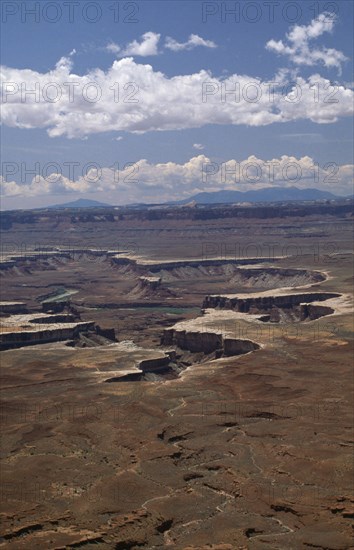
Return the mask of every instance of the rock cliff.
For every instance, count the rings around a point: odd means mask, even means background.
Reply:
[[[208,354],[215,352],[216,357],[229,356],[238,355],[254,351],[260,348],[258,344],[249,340],[237,339],[226,337],[222,334],[214,332],[180,330],[173,328],[165,329],[161,341],[161,345],[173,345],[183,350],[187,350],[194,353],[202,352]]]
[[[312,320],[333,313],[333,309],[329,307],[317,305],[311,305],[311,302],[319,302],[339,297],[341,294],[325,292],[314,292],[310,293],[288,294],[280,294],[276,296],[265,293],[261,295],[240,295],[208,296],[203,300],[203,309],[213,308],[226,309],[230,309],[238,312],[254,314],[263,313],[268,314],[262,321],[280,322],[284,320],[291,321],[302,321],[306,319]]]

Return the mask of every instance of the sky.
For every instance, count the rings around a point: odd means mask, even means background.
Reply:
[[[3,0],[1,4],[1,92],[2,98],[1,123],[1,209],[41,207],[86,198],[116,205],[135,203],[157,203],[189,197],[198,192],[231,189],[242,191],[267,187],[313,187],[344,196],[353,194],[353,2],[342,0],[334,2],[214,1],[185,0],[20,2]]]

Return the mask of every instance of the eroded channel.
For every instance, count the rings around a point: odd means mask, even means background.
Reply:
[[[23,339],[18,336],[25,330],[26,345],[42,343],[48,341],[55,342],[56,334],[60,334],[59,341],[66,338],[65,324],[75,320],[62,308],[71,307],[69,300],[86,316],[91,311],[115,310],[119,312],[139,310],[139,314],[179,314],[183,322],[163,328],[159,335],[160,341],[156,348],[161,355],[157,358],[140,361],[133,372],[107,377],[106,382],[141,380],[156,380],[178,377],[185,368],[201,362],[251,353],[261,348],[260,343],[246,338],[236,338],[211,323],[203,328],[203,315],[190,319],[190,315],[199,312],[193,291],[198,286],[198,296],[204,289],[204,298],[200,303],[202,314],[206,310],[231,311],[246,315],[250,322],[279,323],[301,323],[315,320],[335,312],[331,300],[342,296],[336,293],[320,292],[319,285],[326,280],[326,275],[320,272],[303,269],[283,268],[266,265],[275,259],[256,258],[245,261],[236,259],[212,260],[182,260],[158,262],[144,261],[138,258],[130,258],[104,251],[92,251],[95,257],[99,256],[108,271],[113,285],[116,278],[124,281],[128,288],[125,293],[117,291],[116,300],[109,302],[105,296],[102,302],[85,298],[78,302],[75,293],[80,297],[80,291],[58,285],[56,291],[40,297],[43,310],[49,317],[42,316],[37,322],[38,328],[23,327],[20,319],[16,326],[16,314],[12,305],[7,314],[5,306],[2,313],[2,339],[4,347],[11,347],[15,341],[20,346]],[[101,346],[109,346],[120,340],[112,328],[104,331],[92,324],[90,333],[76,329],[67,345],[79,348]],[[26,258],[11,258],[12,265],[3,265],[4,275],[16,276],[16,269],[27,269],[31,277],[36,277],[36,270],[44,269],[43,258],[32,257]],[[56,269],[56,261],[61,269],[69,260],[79,263],[91,252],[73,257],[67,252],[61,251],[45,258],[46,268]],[[43,334],[42,326],[50,322],[51,335]],[[210,287],[221,289],[219,294],[207,293]],[[80,314],[75,310],[77,325],[81,324]],[[11,327],[6,319],[10,314],[11,308]],[[188,314],[189,320],[184,323],[183,318]],[[61,331],[56,331],[56,322]]]

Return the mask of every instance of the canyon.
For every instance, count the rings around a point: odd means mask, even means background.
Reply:
[[[8,212],[1,215],[2,235],[0,324],[2,417],[1,548],[68,548],[209,550],[306,548],[351,549],[354,499],[352,493],[352,366],[353,334],[352,211],[349,204],[291,205],[280,207],[221,207],[161,209],[83,210]]]

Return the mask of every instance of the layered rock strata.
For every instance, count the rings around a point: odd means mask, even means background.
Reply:
[[[249,340],[235,339],[227,337],[220,333],[209,331],[211,332],[182,330],[172,327],[173,328],[165,329],[161,341],[161,345],[173,345],[183,350],[187,350],[194,353],[202,352],[207,355],[215,352],[217,357],[238,355],[257,350],[260,346],[256,343]]]

